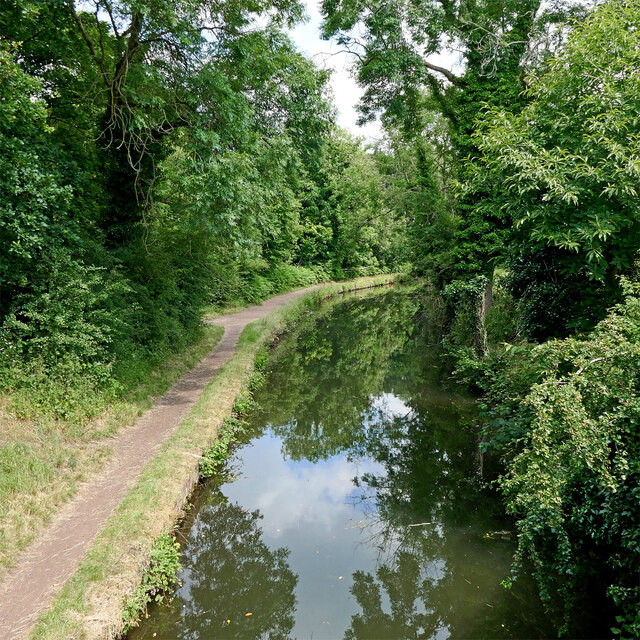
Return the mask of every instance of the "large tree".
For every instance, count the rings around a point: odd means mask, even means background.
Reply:
[[[574,29],[566,44],[539,78],[532,79],[527,95],[529,104],[517,114],[494,109],[478,141],[484,156],[476,174],[479,182],[496,193],[496,203],[522,231],[527,243],[538,248],[555,247],[566,272],[573,274],[586,274],[594,280],[611,281],[631,263],[640,241],[640,207],[638,203],[640,168],[640,38],[640,7],[634,2],[615,0],[598,8],[589,19]]]
[[[76,106],[80,113],[91,111],[87,122],[100,142],[100,154],[108,197],[102,222],[112,242],[119,243],[148,206],[158,160],[163,157],[165,138],[179,128],[208,128],[229,125],[235,133],[243,116],[243,92],[250,89],[243,74],[252,51],[245,41],[258,32],[267,34],[270,25],[290,25],[302,16],[301,6],[294,0],[267,0],[212,2],[205,0],[94,0],[90,2],[23,0],[10,0],[0,16],[4,36],[21,43],[21,55],[27,71],[43,78],[51,90],[50,100],[55,116],[70,117],[70,106]],[[231,61],[238,67],[238,73],[234,73]]]
[[[517,112],[527,102],[522,93],[526,86],[527,70],[546,56],[563,34],[562,22],[582,8],[580,3],[556,2],[544,3],[539,0],[424,0],[419,2],[376,0],[365,4],[356,0],[325,0],[323,6],[325,17],[324,32],[327,37],[334,36],[354,54],[358,80],[365,90],[361,105],[363,118],[368,119],[381,112],[394,115],[419,136],[424,125],[419,113],[426,108],[439,110],[449,122],[453,147],[462,166],[459,179],[466,180],[464,159],[480,153],[472,133],[488,104]],[[494,262],[500,258],[508,225],[501,212],[484,206],[485,193],[479,192],[460,200],[457,209],[458,225],[449,261],[452,266],[449,278],[472,273],[492,276]],[[434,55],[444,53],[457,63],[449,67],[433,63]]]

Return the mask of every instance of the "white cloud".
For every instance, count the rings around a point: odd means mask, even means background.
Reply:
[[[345,488],[350,487],[352,479],[365,471],[382,473],[382,466],[370,461],[350,462],[343,457],[335,457],[318,464],[303,462],[282,461],[281,440],[274,438],[263,437],[254,446],[241,451],[244,468],[260,469],[260,477],[239,477],[237,481],[227,486],[225,492],[231,500],[261,511],[265,517],[262,525],[266,535],[277,539],[283,537],[290,531],[312,523],[316,531],[328,534],[340,530],[359,513],[346,498]],[[269,478],[269,483],[264,482],[265,477]]]

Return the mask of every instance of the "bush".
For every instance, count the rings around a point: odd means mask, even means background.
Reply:
[[[504,285],[517,301],[517,328],[519,333],[532,340],[541,342],[550,338],[562,338],[577,332],[591,330],[606,314],[608,306],[619,301],[619,291],[617,286],[591,280],[584,274],[568,274],[563,272],[560,253],[557,249],[548,248],[523,251],[509,261],[509,273],[504,280]]]
[[[288,264],[279,264],[269,270],[268,275],[269,280],[273,283],[276,291],[285,291],[290,289],[309,286],[329,279],[328,274],[321,266],[311,267],[296,266]]]
[[[626,283],[626,297],[586,338],[552,341],[534,348],[522,348],[531,357],[520,363],[520,375],[510,379],[507,365],[493,379],[485,377],[486,385],[500,403],[489,415],[487,434],[506,460],[506,470],[499,480],[509,511],[517,517],[519,542],[515,573],[524,558],[531,558],[542,599],[560,622],[564,623],[564,631],[579,610],[580,597],[588,591],[610,597],[618,608],[619,633],[626,637],[637,637],[640,632],[640,595],[637,578],[640,571],[640,429],[640,378],[637,367],[640,360],[640,287]],[[517,360],[511,359],[511,370],[518,371]]]
[[[484,276],[478,276],[468,280],[455,280],[443,289],[443,296],[447,304],[449,314],[452,320],[448,328],[448,333],[445,341],[451,354],[459,351],[471,353],[471,347],[481,357],[487,353],[486,333],[483,315],[483,297],[488,279]]]
[[[501,282],[494,284],[493,295],[493,303],[486,315],[485,319],[485,323],[489,345],[496,345],[506,342],[513,341],[517,334],[517,322],[516,305],[510,293],[506,289]]]
[[[244,421],[236,417],[227,417],[223,421],[216,438],[210,446],[203,453],[199,465],[199,478],[203,480],[211,477],[226,458],[230,447],[245,430],[246,424]]]
[[[63,254],[57,254],[55,259],[47,268],[41,267],[30,292],[17,297],[11,311],[0,327],[0,389],[14,391],[12,408],[22,415],[49,414],[57,418],[67,418],[78,414],[89,415],[99,410],[103,404],[96,400],[101,389],[105,398],[116,391],[118,386],[112,375],[113,354],[112,345],[114,338],[128,330],[127,319],[123,311],[124,301],[130,289],[119,276],[72,260]]]
[[[150,564],[141,582],[133,593],[127,599],[124,606],[123,615],[124,631],[125,635],[131,628],[137,626],[140,615],[147,610],[147,606],[151,601],[160,602],[164,599],[168,602],[168,597],[177,579],[177,574],[181,567],[180,562],[180,545],[171,535],[165,534],[155,540],[152,546]]]
[[[25,360],[40,359],[48,368],[54,368],[62,359],[75,358],[83,368],[99,376],[107,372],[110,358],[110,346],[114,335],[125,331],[126,321],[113,299],[126,293],[131,289],[119,279],[101,269],[73,261],[65,255],[58,255],[54,261],[46,267],[48,274],[40,273],[41,278],[28,294],[24,294],[17,299],[12,311],[4,321],[2,331],[4,339],[14,350],[13,356]]]
[[[210,298],[211,303],[215,305],[222,305],[233,302],[246,302],[254,304],[258,303],[273,295],[294,289],[310,286],[330,279],[329,273],[321,266],[308,267],[288,264],[279,264],[271,265],[263,260],[245,260],[241,265],[234,264],[218,265],[213,268],[214,277],[212,282]]]

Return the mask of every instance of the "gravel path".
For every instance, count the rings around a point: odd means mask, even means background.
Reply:
[[[82,485],[75,497],[61,509],[37,540],[20,555],[13,570],[8,573],[0,586],[0,639],[5,640],[16,640],[24,637],[31,631],[37,618],[50,603],[57,592],[74,572],[97,534],[163,442],[174,432],[202,394],[203,390],[220,369],[232,357],[243,327],[320,285],[270,298],[261,305],[252,306],[238,313],[217,317],[212,323],[224,327],[225,333],[214,349],[190,372],[186,374],[172,387],[133,425],[125,429],[109,442],[113,447],[113,456],[105,469]]]

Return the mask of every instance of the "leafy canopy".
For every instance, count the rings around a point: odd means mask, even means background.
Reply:
[[[593,279],[602,280],[628,267],[640,243],[640,201],[638,197],[640,170],[640,9],[637,3],[622,0],[601,5],[585,23],[575,26],[566,44],[539,78],[532,78],[527,95],[530,102],[519,114],[495,109],[477,139],[483,155],[476,167],[471,189],[483,188],[493,193],[492,206],[506,214],[521,231],[530,247],[556,247],[561,250],[564,269],[570,273],[585,273]]]

